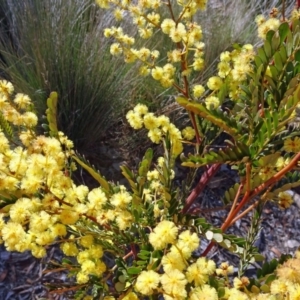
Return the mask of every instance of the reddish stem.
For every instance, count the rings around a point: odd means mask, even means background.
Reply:
[[[216,163],[218,164],[214,164],[207,169],[201,177],[196,187],[194,188],[189,196],[186,201],[185,205],[182,210],[181,212],[182,214],[186,214],[191,206],[193,204],[197,197],[204,189],[207,185],[208,183],[213,177],[219,169],[221,165],[222,164]]]
[[[247,203],[254,197],[256,196],[271,185],[277,182],[284,177],[287,172],[291,171],[300,159],[300,152],[295,155],[295,156],[291,161],[289,164],[268,180],[256,188],[252,191],[251,192],[247,190],[242,200],[237,207],[232,213],[232,214],[227,217],[225,222],[224,223],[221,228],[222,232],[224,232],[235,222],[232,222],[240,211],[244,206]],[[213,246],[215,242],[211,242],[207,247],[205,250],[201,255],[202,256],[206,256]],[[247,181],[250,180],[247,177]]]

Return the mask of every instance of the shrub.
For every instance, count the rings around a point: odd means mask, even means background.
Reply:
[[[253,244],[258,231],[262,208],[267,201],[273,201],[282,209],[288,208],[293,200],[287,190],[300,185],[297,169],[300,158],[300,144],[299,131],[289,125],[294,120],[299,103],[300,28],[299,7],[293,11],[291,17],[277,18],[280,12],[275,10],[270,18],[257,17],[258,31],[263,43],[256,51],[249,43],[221,54],[217,74],[209,78],[205,86],[198,84],[190,87],[189,74],[203,67],[203,48],[200,25],[189,21],[197,10],[205,8],[206,1],[188,1],[168,2],[170,17],[160,21],[158,12],[165,3],[155,0],[143,1],[135,5],[125,1],[97,0],[98,4],[105,8],[111,4],[118,16],[120,8],[131,13],[142,37],[151,37],[156,31],[161,32],[174,42],[175,48],[168,53],[169,62],[158,61],[159,52],[154,49],[133,48],[134,40],[120,28],[113,27],[105,30],[105,36],[115,39],[110,48],[112,54],[124,57],[125,61],[139,61],[140,75],[150,75],[165,88],[171,87],[178,91],[177,103],[187,110],[192,124],[180,131],[165,115],[157,116],[143,104],[137,105],[125,115],[129,123],[135,130],[145,129],[150,140],[163,146],[163,155],[154,161],[152,149],[147,150],[136,171],[121,167],[130,188],[109,182],[73,151],[73,143],[56,127],[57,93],[52,93],[48,99],[47,117],[49,125],[49,136],[37,135],[34,129],[37,122],[30,99],[22,94],[14,95],[13,85],[5,80],[0,82],[1,133],[0,138],[2,216],[0,225],[1,237],[7,249],[21,251],[29,250],[37,257],[45,256],[45,246],[57,241],[65,255],[76,258],[76,262],[65,261],[64,266],[78,279],[76,298],[125,299],[205,299],[272,299],[277,297],[297,299],[299,294],[299,253],[293,258],[284,255],[280,260],[265,263],[255,279],[242,276],[250,262],[261,258]],[[221,227],[217,228],[194,214],[192,205],[223,163],[237,170],[240,180],[226,191],[223,201],[231,207]],[[183,166],[191,168],[205,167],[205,171],[194,189],[185,197],[185,186],[180,190],[173,185],[175,162],[180,157]],[[215,244],[239,255],[240,261],[238,277],[230,280],[233,267],[224,262],[219,267],[206,257]],[[250,211],[254,211],[251,227],[247,237],[241,238],[226,233],[227,229]],[[77,165],[83,167],[99,183],[99,187],[89,190],[87,186],[74,184],[71,177]],[[216,133],[223,131],[229,136],[222,146],[216,143]],[[183,155],[184,143],[194,145],[194,153]],[[199,254],[200,238],[210,241],[205,250]],[[173,6],[178,6],[178,15],[174,14]]]
[[[90,158],[95,163],[99,162],[95,154],[106,131],[111,124],[111,120],[117,120],[133,95],[132,90],[139,94],[140,81],[133,73],[133,69],[112,58],[109,52],[109,42],[103,36],[101,28],[109,24],[113,24],[114,20],[109,14],[99,10],[91,0],[85,1],[59,1],[31,0],[19,1],[13,4],[9,0],[1,1],[0,8],[4,17],[1,19],[0,50],[1,59],[0,66],[6,78],[14,83],[16,90],[28,94],[32,99],[39,114],[43,114],[46,108],[46,99],[51,91],[56,90],[60,96],[58,120],[58,125],[74,142],[78,151]]]

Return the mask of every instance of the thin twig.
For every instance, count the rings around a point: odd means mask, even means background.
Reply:
[[[186,214],[198,196],[204,189],[207,185],[208,183],[213,177],[219,169],[221,165],[221,164],[218,163],[211,166],[210,166],[208,170],[205,170],[204,175],[203,173],[197,185],[192,191],[188,197],[184,206],[181,212],[182,214]]]

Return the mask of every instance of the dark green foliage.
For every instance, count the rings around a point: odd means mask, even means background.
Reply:
[[[43,115],[46,108],[46,101],[50,92],[56,91],[59,97],[57,123],[58,129],[62,131],[75,143],[76,149],[95,163],[99,163],[97,156],[97,150],[106,131],[117,119],[130,98],[131,90],[138,91],[139,79],[131,74],[131,68],[120,60],[112,57],[109,52],[109,41],[103,37],[103,29],[113,23],[112,17],[97,8],[93,0],[82,1],[76,0],[57,1],[53,0],[31,0],[17,1],[12,4],[10,0],[3,0],[0,4],[1,17],[0,22],[0,64],[1,74],[13,83],[16,90],[29,95],[33,100],[39,115]]]

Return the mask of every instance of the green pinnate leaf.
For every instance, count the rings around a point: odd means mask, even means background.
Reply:
[[[250,152],[248,147],[244,144],[240,142],[237,142],[236,145],[232,145],[222,149],[216,150],[210,150],[209,152],[199,155],[190,155],[186,161],[182,163],[183,166],[194,167],[198,167],[209,164],[219,163],[223,163],[234,164],[239,162],[250,156]]]
[[[49,125],[50,132],[50,136],[57,136],[58,132],[57,121],[57,112],[58,94],[55,92],[51,92],[51,93],[48,99],[47,100],[47,107],[46,114]]]
[[[240,133],[241,129],[238,123],[233,119],[226,116],[222,111],[212,110],[208,110],[203,104],[195,102],[188,101],[188,100],[182,97],[178,97],[176,100],[179,104],[189,111],[193,112],[198,115],[206,119],[216,125],[221,129],[222,129],[229,134],[233,136],[239,137],[240,136],[239,131]]]
[[[142,177],[146,177],[147,173],[149,170],[152,162],[153,154],[153,149],[149,148],[146,152],[141,162],[140,162],[138,174]]]
[[[13,130],[11,126],[8,121],[4,118],[3,114],[0,111],[0,127],[9,137],[13,137]]]
[[[77,156],[73,155],[72,158],[84,169],[100,184],[106,193],[110,191],[110,185],[102,175],[86,162],[85,162]]]
[[[227,204],[233,202],[236,196],[238,190],[240,186],[239,182],[238,184],[237,182],[236,184],[232,186],[232,187],[228,189],[230,190],[225,191],[224,198],[223,200],[225,204]]]

